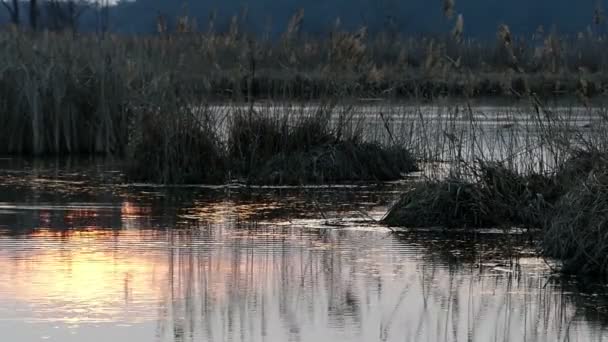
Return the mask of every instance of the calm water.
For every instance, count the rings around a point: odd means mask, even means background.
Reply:
[[[515,267],[495,255],[505,239],[488,234],[479,241],[470,236],[452,236],[452,240],[433,232],[399,237],[370,219],[379,219],[405,184],[379,187],[289,189],[285,188],[258,189],[198,187],[173,189],[136,185],[120,185],[120,175],[111,164],[91,162],[77,165],[0,160],[0,329],[3,341],[453,341],[600,341],[608,339],[605,288],[598,285],[583,288],[580,282],[555,278],[544,261],[532,256],[520,258]]]

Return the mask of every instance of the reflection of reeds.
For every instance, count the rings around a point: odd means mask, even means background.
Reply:
[[[402,242],[397,239],[375,243],[357,234],[338,232],[322,232],[306,235],[307,246],[302,249],[302,233],[282,229],[241,226],[235,231],[228,227],[211,248],[197,249],[171,248],[167,251],[171,277],[161,285],[164,289],[159,320],[161,336],[169,336],[176,332],[186,340],[236,338],[246,332],[251,340],[261,335],[271,339],[307,339],[311,328],[327,334],[338,332],[350,338],[372,336],[387,340],[399,339],[458,340],[469,338],[488,340],[518,340],[526,336],[541,340],[568,339],[588,333],[585,329],[560,330],[583,314],[594,322],[591,310],[576,310],[590,304],[591,300],[574,292],[560,294],[561,286],[553,283],[545,284],[532,265],[521,264],[513,266],[474,261],[479,267],[469,266],[465,254],[458,254],[463,246],[453,245],[448,248],[454,254],[451,259],[437,259],[438,241],[428,236]],[[188,233],[168,232],[172,246],[191,246],[199,239],[196,228]],[[488,249],[500,248],[500,239],[486,245]],[[377,252],[375,247],[385,251],[388,246],[392,249],[388,256]],[[469,237],[465,237],[461,244],[474,248]],[[604,333],[601,327],[590,335]],[[355,248],[343,249],[345,244]],[[405,246],[403,253],[396,251]],[[381,324],[378,332],[377,319]]]
[[[327,320],[345,326],[356,326],[361,324],[358,302],[359,293],[354,293],[348,279],[348,265],[340,266],[342,258],[334,258],[332,250],[323,246],[331,246],[332,242],[321,236],[311,236],[310,242],[320,253],[316,254],[297,247],[299,233],[270,228],[260,231],[252,226],[240,226],[240,230],[253,230],[246,234],[241,234],[232,227],[226,227],[234,236],[225,241],[226,236],[218,238],[218,244],[210,249],[195,249],[173,248],[168,249],[169,276],[167,284],[162,284],[165,290],[158,330],[165,336],[176,333],[187,339],[205,338],[211,340],[233,338],[247,331],[250,337],[269,335],[278,338],[284,334],[291,336],[300,336],[311,317]],[[191,230],[180,233],[169,232],[171,245],[182,246],[191,244],[201,238]],[[321,300],[315,297],[315,293],[322,293],[331,290],[331,296]],[[324,316],[320,311],[328,310]],[[275,253],[275,249],[285,252]]]

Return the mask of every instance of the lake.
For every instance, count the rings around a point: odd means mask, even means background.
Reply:
[[[608,339],[608,300],[605,285],[558,277],[550,266],[552,262],[536,257],[533,247],[522,248],[515,261],[500,253],[507,239],[497,232],[448,234],[437,231],[395,234],[377,222],[400,193],[411,186],[407,181],[377,186],[291,187],[197,186],[167,187],[123,182],[119,165],[108,160],[64,161],[32,161],[6,158],[0,161],[0,327],[3,341],[446,341],[602,341]]]

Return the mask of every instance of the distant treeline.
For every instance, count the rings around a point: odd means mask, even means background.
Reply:
[[[310,34],[324,34],[336,25],[338,18],[342,29],[353,30],[365,25],[370,32],[387,32],[418,34],[439,34],[450,30],[457,16],[463,14],[465,35],[478,38],[493,37],[499,24],[508,24],[515,34],[531,34],[541,26],[547,31],[554,30],[561,33],[573,33],[584,32],[590,29],[606,33],[603,8],[608,4],[607,0],[483,0],[411,0],[407,1],[391,0],[221,0],[198,1],[166,0],[123,0],[104,9],[102,5],[106,0],[73,1],[67,0],[38,0],[40,27],[56,28],[69,26],[84,31],[106,30],[125,33],[153,33],[157,31],[157,17],[165,18],[169,31],[177,26],[177,18],[187,16],[191,24],[195,21],[197,30],[206,31],[213,22],[213,30],[227,31],[235,15],[242,30],[275,37],[285,30],[290,17],[301,8],[306,15],[300,31]],[[21,24],[28,25],[30,0],[19,1]],[[453,3],[453,18],[447,18],[444,12],[444,2]],[[0,20],[4,23],[10,22],[10,13],[2,6]],[[0,0],[10,6],[14,0]],[[70,3],[75,4],[76,8],[68,9]]]

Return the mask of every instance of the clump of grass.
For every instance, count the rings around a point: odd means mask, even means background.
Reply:
[[[559,175],[563,183],[569,182],[571,186],[565,187],[564,192],[551,210],[546,212],[543,224],[543,238],[541,244],[542,250],[545,255],[561,260],[563,264],[563,271],[569,273],[591,275],[608,275],[608,154],[593,149],[577,152],[575,156],[566,162]]]
[[[569,157],[559,168],[556,175],[560,182],[566,186],[566,192],[572,186],[580,184],[574,184],[594,171],[606,169],[608,168],[608,153],[600,151],[592,146],[588,145],[582,149],[577,149],[571,152]]]
[[[442,181],[431,181],[415,186],[413,190],[406,193],[392,207],[384,219],[385,223],[392,226],[423,227],[445,227],[449,228],[462,227],[485,227],[492,226],[493,222],[488,220],[489,209],[482,200],[482,189],[474,184],[457,179],[450,178]]]
[[[287,134],[287,117],[273,116],[268,115],[264,116],[251,110],[247,113],[237,111],[231,119],[228,142],[228,153],[229,157],[232,161],[232,167],[237,173],[246,175],[250,170],[259,168],[263,162],[279,152],[285,146]]]
[[[170,112],[147,107],[142,110],[133,126],[126,154],[127,164],[127,174],[130,179],[138,181],[151,181],[169,184],[196,183],[223,183],[227,177],[227,166],[224,148],[207,112],[203,109],[194,111],[189,108],[172,107]]]
[[[423,183],[404,195],[390,210],[384,220],[388,224],[394,226],[423,227],[482,228],[510,226],[529,227],[537,227],[540,221],[539,208],[544,206],[555,197],[555,186],[552,178],[539,175],[520,175],[498,163],[480,163],[474,173],[473,182],[462,177],[452,177],[442,180]]]
[[[563,264],[562,272],[584,275],[608,276],[608,154],[588,145],[584,148],[571,151],[569,158],[556,167],[555,171],[549,174],[534,172],[525,175],[508,168],[501,164],[479,162],[476,168],[468,173],[469,177],[455,176],[419,184],[411,191],[403,195],[393,206],[383,220],[387,225],[411,227],[482,228],[507,227],[537,228],[540,249],[543,255],[560,260]]]
[[[293,185],[369,181],[386,181],[400,179],[403,174],[416,169],[416,162],[407,149],[401,146],[364,140],[362,128],[357,128],[356,120],[340,114],[335,118],[336,109],[332,106],[321,106],[317,109],[280,107],[266,108],[267,112],[261,112],[252,105],[248,108],[232,107],[226,117],[217,122],[221,112],[216,107],[198,106],[185,106],[179,103],[179,97],[161,99],[158,104],[141,106],[132,125],[127,153],[128,175],[132,180],[166,183],[221,183],[235,179],[251,184],[278,185]]]
[[[338,141],[333,143],[315,146],[307,150],[297,150],[290,153],[282,152],[265,162],[260,169],[254,170],[252,179],[253,183],[276,184],[296,184],[377,181],[387,181],[399,179],[405,173],[415,171],[415,163],[410,154],[405,149],[397,147],[384,147],[377,143],[346,141]]]
[[[550,211],[544,227],[544,232],[541,245],[543,253],[548,256],[561,260],[563,264],[562,270],[567,273],[593,275],[608,275],[608,170],[604,169],[592,172],[576,186],[566,193],[556,204],[554,210]]]
[[[333,107],[321,107],[311,114],[306,113],[275,115],[265,115],[255,112],[241,113],[235,117],[230,128],[229,139],[229,157],[233,164],[235,172],[251,183],[290,185],[317,183],[369,181],[383,181],[399,179],[403,174],[417,169],[415,161],[406,148],[395,146],[388,146],[375,142],[364,141],[360,132],[353,132],[348,126],[351,122],[341,120],[336,124],[332,122]]]

